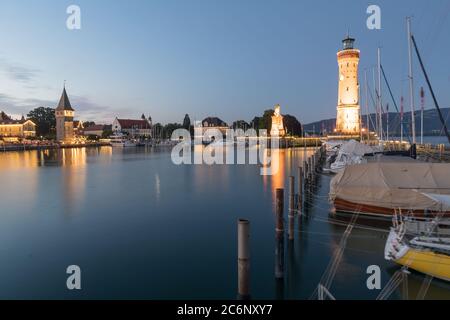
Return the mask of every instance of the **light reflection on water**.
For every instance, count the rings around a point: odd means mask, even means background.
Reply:
[[[252,281],[251,292],[255,299],[287,298],[292,299],[308,299],[316,287],[332,256],[337,249],[348,218],[330,213],[328,198],[329,176],[321,176],[314,188],[314,195],[307,200],[304,217],[296,220],[296,237],[293,242],[285,241],[285,282],[274,281],[274,254],[275,242],[274,215],[275,189],[283,187],[287,190],[288,176],[297,174],[297,168],[312,149],[280,150],[279,172],[272,176],[260,176],[260,165],[175,166],[171,163],[169,149],[115,149],[103,148],[17,152],[0,154],[0,266],[0,298],[185,298],[236,298],[236,222],[239,217],[251,220]],[[347,247],[330,290],[339,299],[373,299],[379,294],[366,289],[366,267],[377,263],[382,269],[382,284],[399,268],[383,260],[383,252],[386,233],[356,227],[348,240]],[[65,289],[65,267],[77,263],[82,269],[82,292],[70,292]],[[428,298],[450,298],[448,285],[441,282],[432,282]],[[421,275],[413,273],[410,279],[411,297],[418,292],[423,279]],[[388,225],[374,225],[370,227],[387,230]],[[401,297],[397,291],[393,298]],[[358,223],[368,224],[360,219]]]

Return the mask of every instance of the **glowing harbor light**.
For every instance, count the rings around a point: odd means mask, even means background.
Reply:
[[[356,135],[360,133],[360,117],[359,94],[358,68],[359,64],[360,51],[354,48],[354,39],[349,37],[343,40],[343,49],[337,53],[337,57],[339,68],[339,86],[336,125],[336,132],[342,134],[351,134]]]

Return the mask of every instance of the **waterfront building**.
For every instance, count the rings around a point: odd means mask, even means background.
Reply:
[[[28,138],[36,136],[36,125],[31,119],[25,119],[24,115],[20,120],[15,120],[10,117],[3,112],[0,112],[0,137],[17,138]]]
[[[274,110],[274,114],[272,117],[272,122],[270,134],[272,136],[277,136],[282,137],[286,135],[286,132],[283,121],[283,117],[281,114],[281,109],[280,105],[276,105]]]
[[[348,37],[343,40],[343,49],[337,53],[337,57],[339,68],[339,79],[338,100],[336,126],[336,133],[347,135],[360,135],[360,116],[359,93],[358,66],[359,68],[360,51],[354,48],[355,39]]]
[[[66,90],[64,85],[64,88],[59,102],[57,107],[55,111],[56,121],[56,131],[57,141],[67,143],[73,142],[75,137],[74,132],[74,117],[75,111],[72,107],[67,94]]]
[[[207,128],[224,128],[224,127],[228,128],[228,125],[218,117],[206,117],[202,122],[202,127]]]
[[[202,130],[202,134],[204,134],[207,130],[211,129],[215,129],[219,130],[222,134],[224,137],[226,134],[226,132],[229,127],[226,122],[217,117],[207,117],[201,122]]]
[[[126,134],[131,137],[151,137],[151,131],[152,127],[150,121],[145,119],[146,118],[137,120],[133,119],[118,119],[117,116],[112,125],[112,131],[115,133],[121,133]]]
[[[111,130],[111,125],[93,125],[84,129],[83,132],[84,136],[95,136],[101,138],[106,131]]]

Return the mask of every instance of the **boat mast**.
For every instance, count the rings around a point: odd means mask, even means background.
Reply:
[[[375,98],[376,99],[374,103],[375,104],[374,106],[376,117],[376,128],[375,132],[376,132],[379,138],[380,138],[379,133],[380,132],[378,110],[378,96],[376,88],[375,71],[375,66],[372,70],[373,82],[373,87]]]
[[[421,105],[421,144],[423,144],[423,139],[424,121],[424,105],[425,103],[424,90],[422,86],[420,91]]]
[[[389,141],[389,103],[387,103],[386,108],[386,140]]]
[[[362,122],[362,111],[360,107],[359,109],[359,125],[360,137],[360,141],[363,142]],[[358,104],[361,105],[361,87],[358,82]]]
[[[379,128],[380,132],[379,132],[381,140],[383,140],[383,130],[382,111],[382,105],[381,86],[381,50],[379,46],[378,49],[378,53],[377,51],[378,61],[378,93],[377,95],[378,99],[379,119]]]
[[[414,88],[413,75],[412,56],[412,52],[411,25],[411,18],[407,16],[407,26],[408,42],[408,46],[409,68],[409,72],[408,76],[409,80],[410,98],[411,118],[411,122],[413,141],[414,146],[416,142],[415,117],[414,96]]]
[[[401,133],[401,143],[403,143],[403,126],[404,110],[404,98],[405,97],[401,96],[401,106],[400,117]]]
[[[370,138],[370,126],[369,111],[368,94],[368,89],[367,74],[367,70],[365,70],[365,99],[366,109],[367,115],[366,113],[367,131],[367,139],[369,142]]]

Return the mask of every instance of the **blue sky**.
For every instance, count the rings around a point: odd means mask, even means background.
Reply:
[[[383,46],[383,63],[396,96],[407,95],[407,50],[405,16],[414,15],[413,28],[441,106],[450,107],[450,0],[420,0],[373,1],[345,0],[338,1],[240,0],[52,0],[0,0],[0,109],[17,116],[41,105],[54,107],[59,100],[64,80],[79,119],[109,122],[117,115],[121,117],[139,117],[143,112],[158,122],[181,122],[186,112],[195,120],[208,116],[218,116],[228,122],[239,119],[249,120],[278,103],[282,105],[282,112],[294,115],[303,123],[334,117],[337,99],[337,69],[336,54],[348,29],[357,40],[356,46],[361,50],[361,77],[365,68],[372,68],[376,62],[376,47]],[[372,31],[366,28],[366,9],[370,3],[380,5],[382,12],[382,30]],[[80,5],[82,30],[71,31],[66,28],[66,8],[72,4]],[[415,67],[417,94],[424,82],[416,60]],[[428,92],[427,109],[433,106]]]

